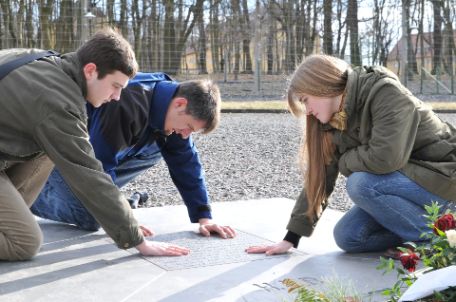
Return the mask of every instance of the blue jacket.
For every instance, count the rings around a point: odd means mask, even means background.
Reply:
[[[158,146],[163,157],[168,166],[171,177],[182,197],[187,207],[191,222],[197,222],[201,218],[211,218],[210,206],[203,172],[196,148],[191,138],[185,139],[174,133],[168,136],[163,135],[165,118],[170,103],[177,90],[179,84],[163,73],[138,73],[123,90],[119,101],[110,102],[96,109],[88,103],[88,123],[90,138],[97,158],[102,162],[104,170],[111,175],[112,180],[116,183],[116,167],[129,160],[141,158],[141,155],[147,155],[156,150]]]

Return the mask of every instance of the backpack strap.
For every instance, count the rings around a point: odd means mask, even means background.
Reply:
[[[49,50],[45,51],[26,55],[18,58],[6,63],[2,65],[0,65],[0,80],[2,79],[12,71],[17,68],[21,66],[31,62],[45,57],[54,56],[60,56],[60,54],[59,53],[52,50]]]

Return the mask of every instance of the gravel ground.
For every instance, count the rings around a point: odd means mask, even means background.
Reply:
[[[206,174],[206,178],[209,195],[212,202],[227,202],[240,200],[281,197],[285,198],[296,199],[302,187],[302,179],[297,166],[297,152],[300,140],[300,126],[297,120],[289,114],[224,113],[219,128],[213,133],[206,135],[194,135],[194,139],[200,155]],[[181,198],[170,178],[166,165],[163,160],[158,165],[148,170],[134,181],[121,189],[128,196],[135,191],[148,192],[150,199],[148,206],[159,206],[183,203]],[[336,188],[330,199],[330,208],[346,211],[353,205],[344,190],[345,178],[341,175],[336,184]],[[439,114],[442,119],[456,125],[456,114]]]

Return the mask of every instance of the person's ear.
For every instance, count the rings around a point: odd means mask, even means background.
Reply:
[[[188,102],[186,98],[182,97],[179,97],[175,99],[175,106],[179,108],[180,107],[184,106],[184,107],[186,106]]]
[[[174,99],[173,104],[176,109],[185,109],[187,105],[188,101],[186,98],[182,97],[178,97]]]
[[[98,77],[97,67],[96,64],[92,63],[87,63],[83,68],[83,72],[86,79],[87,80],[91,80]]]

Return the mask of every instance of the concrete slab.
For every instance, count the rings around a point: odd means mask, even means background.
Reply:
[[[340,252],[332,238],[332,228],[343,213],[327,210],[312,237],[302,239],[299,249],[285,255],[267,257],[263,255],[248,256],[242,252],[246,245],[273,242],[283,239],[285,227],[294,202],[288,199],[269,199],[212,204],[216,223],[235,227],[240,235],[235,239],[203,238],[196,235],[197,225],[190,225],[185,206],[172,206],[135,210],[135,215],[142,224],[146,224],[156,232],[155,240],[168,240],[189,246],[193,252],[186,258],[139,257],[135,249],[125,251],[117,249],[103,231],[92,233],[83,232],[71,226],[40,220],[45,237],[45,244],[37,257],[31,261],[12,263],[0,262],[0,301],[162,301],[166,302],[183,301],[291,301],[292,297],[280,282],[287,277],[319,287],[322,277],[351,280],[362,294],[380,290],[393,284],[395,275],[384,276],[374,268],[378,263],[378,255],[350,255]],[[383,301],[377,293],[364,301]]]

